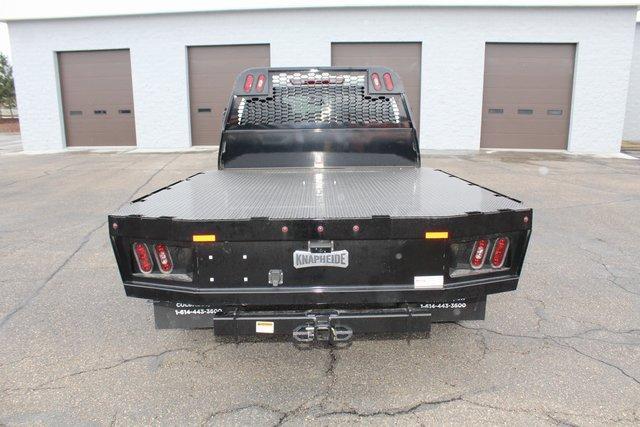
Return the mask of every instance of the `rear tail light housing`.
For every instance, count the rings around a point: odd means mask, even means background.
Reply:
[[[156,241],[147,241],[145,242],[138,241],[131,242],[132,254],[132,275],[138,278],[154,280],[185,282],[192,282],[195,262],[194,255],[194,250],[191,245]]]
[[[164,274],[170,274],[173,270],[173,263],[169,249],[166,244],[160,243],[153,246],[156,259],[160,272]]]
[[[480,239],[475,242],[471,255],[470,262],[470,267],[476,270],[482,268],[484,265],[488,250],[489,243],[489,239]]]
[[[496,269],[503,267],[505,262],[506,256],[509,246],[509,237],[498,237],[494,243],[491,258],[491,266]]]
[[[452,278],[464,276],[483,274],[505,272],[512,268],[513,252],[520,237],[520,233],[514,232],[505,234],[488,236],[480,236],[475,238],[459,241],[454,241],[450,243],[449,262],[449,274]]]
[[[245,78],[243,89],[246,93],[250,92],[253,86],[254,78],[255,77],[251,74],[247,74],[247,75]]]
[[[148,247],[145,243],[135,242],[133,245],[133,253],[138,267],[140,271],[145,274],[150,274],[153,270],[153,262]]]

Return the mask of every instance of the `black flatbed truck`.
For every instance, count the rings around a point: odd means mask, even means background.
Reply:
[[[143,196],[109,217],[110,237],[127,296],[153,300],[156,328],[213,328],[215,335],[289,334],[296,342],[327,341],[344,343],[360,332],[429,332],[432,322],[484,319],[487,294],[516,290],[531,231],[532,211],[518,201],[443,171],[421,167],[418,140],[400,78],[388,68],[317,68],[309,69],[247,69],[238,76],[225,115],[216,170],[199,173]]]

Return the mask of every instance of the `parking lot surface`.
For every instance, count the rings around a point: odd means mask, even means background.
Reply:
[[[230,424],[235,425],[350,424],[356,422],[379,424],[580,424],[640,423],[640,160],[609,159],[579,156],[503,152],[460,155],[426,155],[424,165],[440,168],[523,201],[534,209],[532,239],[518,291],[488,297],[486,321],[434,325],[430,338],[407,341],[399,337],[379,336],[357,341],[349,348],[298,350],[288,341],[271,339],[236,343],[216,340],[210,331],[155,331],[150,303],[125,297],[109,242],[105,216],[131,199],[199,171],[215,167],[215,152],[157,153],[66,153],[47,155],[0,154],[0,424]]]

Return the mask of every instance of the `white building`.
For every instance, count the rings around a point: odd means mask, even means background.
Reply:
[[[623,139],[629,141],[640,142],[640,21],[636,25],[634,50],[630,78],[627,102],[627,109],[625,122]]]
[[[212,2],[206,6],[194,0],[178,2],[141,3],[117,1],[97,7],[93,2],[75,2],[73,8],[55,4],[51,11],[30,7],[29,1],[15,2],[0,13],[9,28],[24,149],[28,151],[59,150],[71,146],[110,145],[136,145],[143,149],[176,148],[218,143],[222,110],[226,105],[235,73],[250,66],[384,65],[396,69],[404,81],[419,130],[421,148],[438,149],[523,148],[555,148],[578,152],[619,153],[623,133],[638,9],[634,2],[598,2],[596,8],[585,2],[554,8],[535,2],[506,7],[480,1],[447,8],[430,1],[394,2],[324,1],[321,8],[304,1]],[[629,105],[638,119],[640,75],[636,66]],[[629,116],[625,136],[638,134],[638,121]]]

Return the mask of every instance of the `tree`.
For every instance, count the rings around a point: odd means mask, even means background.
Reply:
[[[9,64],[8,59],[4,54],[0,53],[0,106],[7,108],[10,110],[11,117],[13,118],[13,111],[16,107],[16,99],[14,82],[12,70],[12,66]]]

